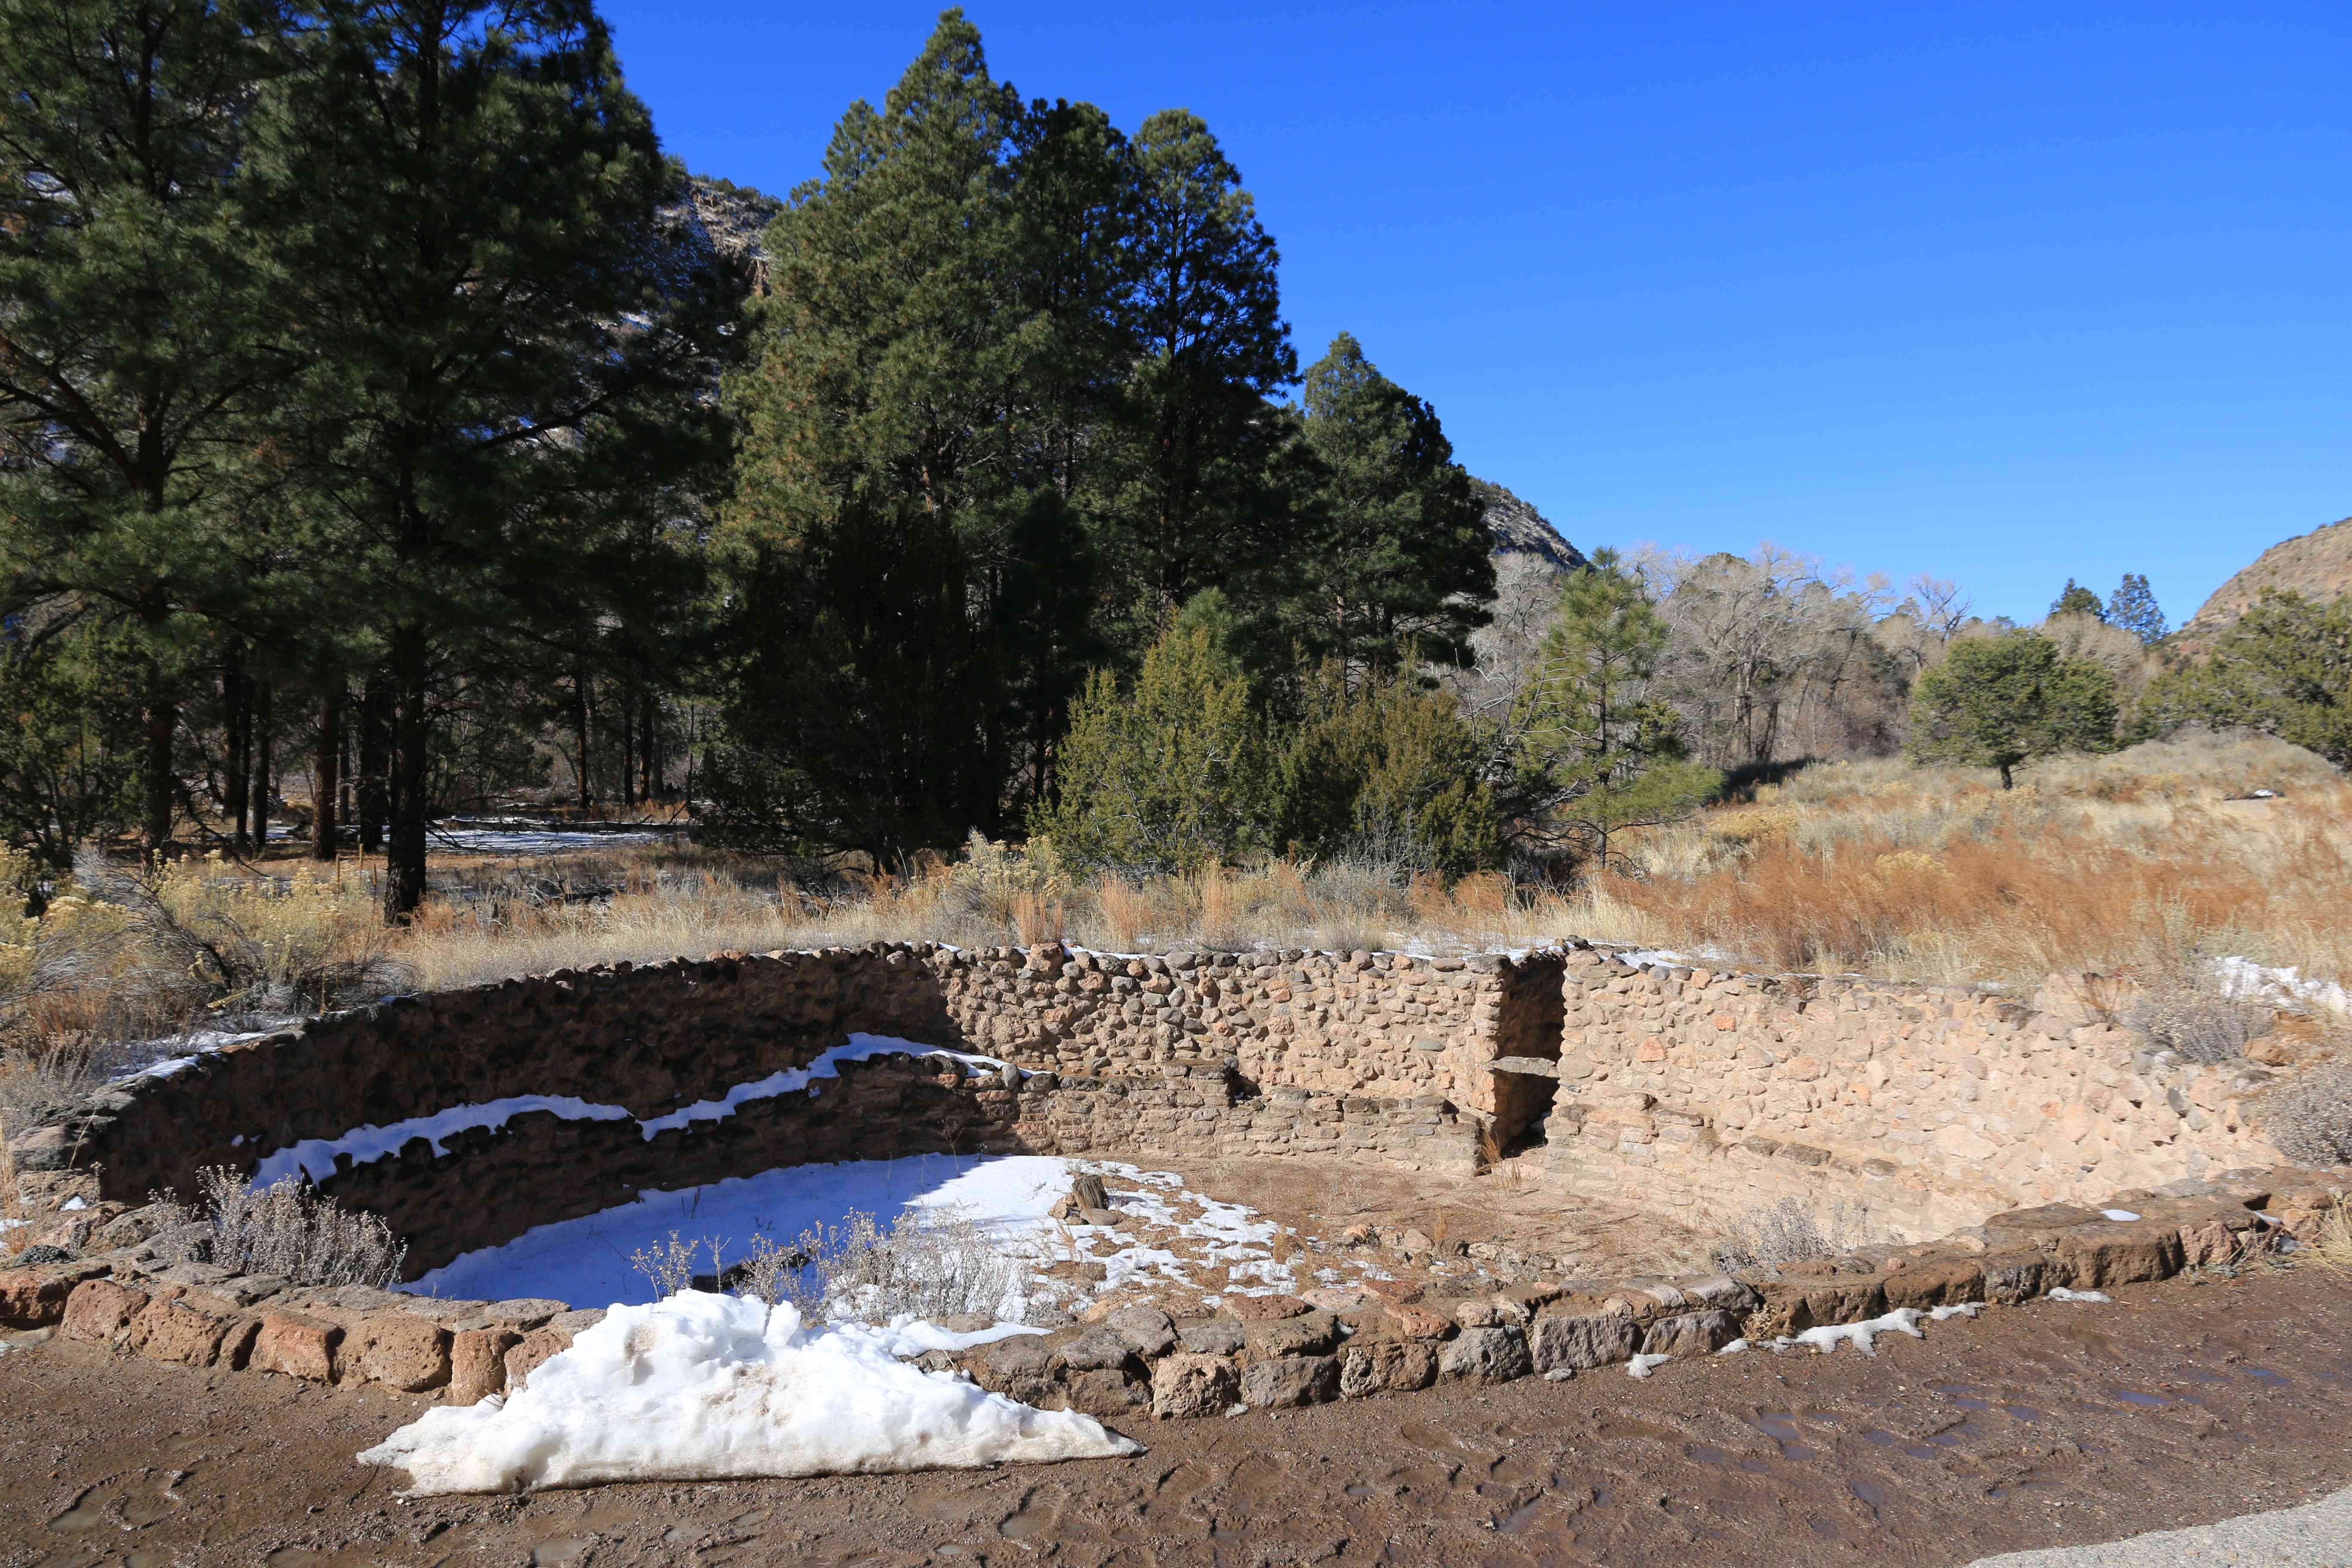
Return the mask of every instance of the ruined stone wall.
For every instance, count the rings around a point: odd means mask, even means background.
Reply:
[[[879,944],[867,948],[613,966],[395,1000],[203,1055],[173,1071],[112,1084],[69,1121],[13,1146],[30,1166],[97,1168],[105,1197],[130,1202],[165,1189],[189,1194],[206,1166],[251,1171],[273,1151],[529,1094],[618,1107],[645,1121],[793,1068],[861,1031],[1003,1058],[1031,1074],[1017,1093],[990,1080],[940,1079],[938,1060],[882,1073],[857,1066],[806,1092],[751,1100],[730,1115],[646,1137],[635,1121],[573,1120],[538,1110],[432,1144],[415,1137],[397,1155],[345,1167],[321,1185],[349,1202],[381,1212],[410,1240],[417,1271],[541,1224],[595,1212],[648,1187],[677,1188],[790,1164],[924,1152],[1086,1152],[1172,1159],[1338,1154],[1419,1170],[1470,1170],[1477,1154],[1476,1103],[1492,1098],[1481,1064],[1556,1007],[1558,961],[1289,953],[1113,958],[1047,945],[1027,951]]]
[[[1867,1207],[1872,1226],[1909,1239],[1941,1234],[2014,1205],[2073,1201],[2280,1161],[2251,1120],[2246,1102],[2270,1078],[2250,1063],[2202,1068],[2151,1053],[2077,996],[2049,988],[2032,1005],[1967,988],[1633,965],[1596,950],[1566,955],[1559,1091],[1546,1124],[1545,1163],[1552,1177],[1580,1194],[1668,1207],[1687,1224],[1708,1229],[1784,1196]]]
[[[933,956],[961,1040],[1024,1065],[1099,1076],[1129,1073],[1167,1063],[1234,1059],[1240,1077],[1258,1086],[1390,1099],[1440,1098],[1478,1114],[1493,1112],[1491,1061],[1500,1054],[1557,1050],[1559,954],[1427,959],[1402,953],[1271,952],[1121,957],[1048,946]]]

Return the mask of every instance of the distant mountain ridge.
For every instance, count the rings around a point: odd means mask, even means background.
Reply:
[[[2347,518],[2273,545],[2214,592],[2178,635],[2186,642],[2201,642],[2231,624],[2267,590],[2290,591],[2324,605],[2352,592],[2352,518]]]

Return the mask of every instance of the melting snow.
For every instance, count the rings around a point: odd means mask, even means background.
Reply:
[[[1918,1324],[1925,1313],[1915,1308],[1898,1308],[1874,1319],[1859,1322],[1815,1327],[1795,1335],[1790,1343],[1809,1345],[1824,1354],[1831,1353],[1840,1342],[1850,1342],[1864,1355],[1874,1355],[1874,1339],[1880,1333],[1897,1332],[1916,1338],[1926,1338]]]
[[[2098,1290],[2077,1291],[2068,1288],[2057,1287],[2047,1292],[2048,1299],[2062,1301],[2077,1301],[2094,1303],[2103,1303],[2111,1301],[2112,1298]]]
[[[1662,1353],[1634,1354],[1627,1363],[1627,1370],[1632,1376],[1638,1379],[1647,1379],[1655,1369],[1674,1358],[1670,1355]]]
[[[2340,1014],[2352,1014],[2352,995],[2343,985],[2330,982],[2301,978],[2297,967],[2267,967],[2243,957],[2225,957],[2215,961],[2224,995],[2263,1001],[2320,1005]]]
[[[1076,1412],[1041,1412],[946,1373],[929,1373],[895,1358],[897,1331],[844,1327],[808,1332],[791,1305],[772,1309],[744,1299],[691,1291],[649,1306],[620,1307],[532,1373],[526,1387],[508,1398],[433,1409],[358,1458],[408,1471],[414,1494],[507,1491],[629,1480],[688,1480],[887,1472],[1138,1455],[1142,1447]]]
[[[2116,1222],[2129,1222],[2138,1220],[2141,1216],[2136,1212],[2116,1208],[2102,1210],[2105,1218]]]

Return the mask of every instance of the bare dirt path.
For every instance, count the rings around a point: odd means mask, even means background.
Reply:
[[[1538,1382],[1137,1429],[1152,1451],[1138,1460],[981,1472],[730,1484],[615,1487],[520,1499],[401,1500],[396,1476],[350,1460],[421,1405],[416,1400],[322,1392],[257,1375],[185,1371],[60,1342],[0,1353],[0,1563],[389,1564],[1171,1563],[1920,1564],[1948,1568],[1996,1552],[2107,1540],[2305,1502],[2352,1479],[2352,1282],[2305,1267],[2228,1282],[2132,1287],[2108,1306],[2042,1302],[1930,1329],[1927,1342],[1885,1337],[1878,1356],[1750,1353],[1665,1368],[1643,1383],[1615,1368],[1557,1385]]]

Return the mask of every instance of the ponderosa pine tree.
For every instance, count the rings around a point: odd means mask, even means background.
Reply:
[[[2051,606],[2050,615],[2054,616],[2080,614],[2103,621],[2106,618],[2106,608],[2094,591],[2081,585],[2069,576],[2062,592]]]
[[[1605,548],[1562,584],[1559,608],[1502,737],[1511,780],[1503,798],[1523,843],[1607,865],[1612,836],[1624,828],[1662,824],[1689,816],[1722,787],[1722,774],[1688,759],[1677,712],[1652,689],[1669,643],[1669,629],[1639,580]]]
[[[1380,374],[1351,335],[1342,332],[1306,376],[1302,403],[1306,440],[1324,468],[1319,528],[1307,552],[1295,611],[1302,640],[1314,654],[1340,659],[1351,674],[1423,662],[1459,663],[1467,660],[1469,634],[1488,621],[1495,578],[1484,509],[1430,405]]]
[[[1128,374],[1110,459],[1096,470],[1106,540],[1101,552],[1116,571],[1118,594],[1111,611],[1122,644],[1137,649],[1173,611],[1205,588],[1262,595],[1302,544],[1298,484],[1285,482],[1286,449],[1297,444],[1296,423],[1267,401],[1297,378],[1296,355],[1280,313],[1277,247],[1257,220],[1253,200],[1206,124],[1188,110],[1156,112],[1140,126],[1133,144],[1129,294],[1122,313],[1130,335]]]
[[[645,107],[624,88],[606,27],[584,0],[491,5],[465,0],[328,0],[308,18],[304,68],[273,83],[257,109],[247,176],[282,249],[281,329],[309,366],[280,436],[314,501],[316,570],[342,585],[347,605],[380,628],[388,730],[385,914],[404,921],[424,896],[436,704],[452,672],[498,639],[552,637],[606,586],[591,578],[599,541],[627,517],[609,503],[610,473],[625,462],[639,488],[708,460],[719,424],[706,397],[736,282],[684,221],[684,174],[660,153]]]
[[[1029,105],[990,76],[976,28],[950,10],[878,110],[859,101],[837,125],[822,177],[799,190],[768,231],[770,294],[754,315],[754,359],[728,386],[743,437],[722,541],[737,607],[729,630],[730,779],[763,779],[760,801],[794,804],[772,832],[851,835],[818,844],[903,850],[1002,830],[1006,812],[1044,795],[1050,750],[1084,669],[1099,653],[1091,628],[1097,553],[1080,503],[1085,462],[1128,356],[1116,322],[1126,153],[1118,134],[1087,105]],[[833,647],[794,647],[818,624],[863,629]],[[889,607],[829,596],[870,595],[886,583],[899,598]],[[749,800],[725,808],[730,834],[749,833]],[[813,673],[790,684],[771,678],[784,664]],[[918,664],[932,684],[908,685],[904,674]]]
[[[188,611],[223,608],[247,594],[229,540],[239,521],[225,500],[239,407],[287,374],[289,360],[257,324],[255,303],[268,284],[268,246],[243,219],[233,184],[244,151],[246,112],[260,83],[289,64],[286,10],[270,0],[0,0],[0,558],[5,609],[72,597],[134,634],[134,649],[108,642],[134,666],[142,733],[138,820],[152,852],[169,839],[173,817],[180,714],[212,633]]]
[[[2145,574],[2126,573],[2107,604],[2104,616],[2107,623],[2133,633],[2145,645],[2153,645],[2167,636],[2167,621]]]

